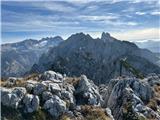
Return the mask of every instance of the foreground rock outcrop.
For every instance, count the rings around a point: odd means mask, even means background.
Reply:
[[[2,81],[1,93],[2,115],[2,119],[15,120],[19,119],[32,120],[49,120],[53,119],[58,120],[98,120],[152,120],[160,120],[160,75],[152,74],[148,75],[145,79],[141,79],[126,77],[119,77],[115,79],[110,80],[109,84],[105,85],[96,86],[93,81],[88,79],[84,74],[79,77],[67,77],[59,73],[52,71],[45,71],[44,73],[35,75],[29,76],[25,78],[11,80],[11,78],[5,81]]]
[[[48,118],[58,120],[66,117],[74,120],[76,118],[82,120],[96,118],[97,110],[99,113],[97,114],[102,114],[103,116],[99,115],[99,117],[103,120],[107,119],[112,120],[112,119],[105,111],[105,109],[101,108],[102,99],[100,94],[99,93],[99,88],[94,84],[92,80],[90,80],[84,75],[83,75],[78,78],[73,78],[65,77],[61,74],[53,71],[45,71],[43,74],[37,75],[23,79],[21,82],[17,81],[12,84],[11,85],[12,81],[9,79],[4,82],[1,88],[2,97],[2,101],[1,101],[4,112],[7,109],[13,108],[14,110],[11,112],[15,112],[16,109],[23,119],[27,119],[26,116],[31,115],[37,115],[37,113],[39,113],[43,112],[44,115],[41,119],[45,117],[44,116],[48,119]],[[94,115],[92,115],[92,112],[88,109],[93,109],[94,111],[93,110]],[[8,117],[4,115],[3,114],[3,118]],[[21,86],[19,87],[14,87],[16,86]],[[34,119],[32,118],[27,118],[30,119]],[[86,111],[88,111],[87,115]],[[40,115],[38,114],[38,116],[42,116]]]
[[[159,84],[160,76],[159,76],[155,74],[154,76],[149,76],[143,80],[135,78],[122,78],[112,79],[109,83],[108,87],[104,96],[105,99],[104,100],[103,107],[109,107],[111,110],[113,115],[116,120],[132,119],[136,120],[141,118],[146,119],[152,119],[159,120],[160,118],[160,114],[157,114],[160,112],[158,112],[160,108],[158,102],[159,104],[159,98],[157,99],[158,95],[157,97],[155,90],[154,92],[154,88],[159,86]],[[151,83],[151,78],[153,83],[156,83],[154,87],[153,87]],[[151,109],[154,107],[155,107],[155,109]],[[151,104],[153,105],[148,105]]]

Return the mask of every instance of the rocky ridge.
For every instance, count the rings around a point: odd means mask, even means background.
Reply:
[[[61,37],[57,36],[55,37],[51,37],[43,38],[40,40],[29,39],[19,42],[14,43],[10,43],[2,44],[1,47],[1,51],[2,65],[1,63],[2,71],[1,76],[6,78],[7,77],[14,76],[16,77],[24,75],[26,72],[30,70],[33,65],[34,64],[38,61],[40,56],[44,53],[45,53],[51,48],[56,46],[60,44],[63,40]]]
[[[93,80],[95,84],[104,84],[109,82],[111,78],[117,77],[119,76],[119,72],[120,64],[121,59],[127,58],[127,62],[140,72],[145,76],[150,73],[155,73],[159,74],[160,72],[160,68],[157,64],[158,60],[160,59],[154,55],[156,54],[154,54],[148,50],[141,49],[135,45],[136,44],[130,42],[117,40],[117,39],[113,37],[108,33],[103,32],[101,38],[93,39],[90,35],[82,33],[73,34],[66,40],[61,44],[55,48],[51,49],[45,54],[41,56],[38,63],[33,65],[31,72],[34,73],[41,73],[47,70],[51,70],[65,74],[68,76],[80,76],[81,74],[85,74],[88,78]],[[122,74],[134,76],[124,69]]]
[[[96,119],[103,120],[160,120],[160,75],[154,74],[149,74],[146,78],[142,79],[138,79],[133,77],[119,77],[115,79],[110,80],[109,85],[104,85],[96,86],[92,80],[88,79],[84,74],[79,77],[68,77],[59,73],[52,71],[45,71],[44,73],[31,75],[25,78],[9,78],[5,81],[1,81],[1,90],[2,119],[6,119],[10,120],[10,114],[16,114],[12,120],[18,119],[43,120],[47,119],[68,120],[98,120]],[[9,113],[6,111],[10,111]]]

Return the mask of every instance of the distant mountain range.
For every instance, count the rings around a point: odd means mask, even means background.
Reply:
[[[112,37],[109,33],[104,33],[103,31],[101,38],[99,39],[93,39],[90,35],[82,33],[73,34],[66,40],[56,47],[55,47],[51,49],[45,54],[43,54],[40,58],[38,63],[33,65],[31,72],[40,72],[40,73],[46,70],[52,70],[69,75],[70,76],[78,76],[82,74],[86,75],[96,83],[100,82],[101,83],[105,83],[109,81],[112,77],[119,76],[120,68],[120,60],[124,58],[127,58],[127,60],[132,66],[143,74],[145,75],[149,73],[160,73],[160,69],[159,64],[160,58],[158,58],[155,54],[150,51],[146,49],[141,49],[135,44],[130,42],[124,41],[120,41]],[[129,74],[128,72],[124,70],[125,74]]]
[[[160,41],[149,40],[147,41],[139,42],[135,42],[135,44],[139,46],[141,48],[145,48],[151,51],[156,53],[160,53]]]
[[[2,44],[1,47],[1,67],[2,71],[1,73],[2,77],[15,76],[20,76],[24,74],[31,69],[32,65],[38,62],[39,58],[42,54],[47,52],[49,49],[58,45],[64,40],[61,37],[57,36],[56,37],[52,37],[42,38],[41,40],[37,40],[29,39],[19,42],[15,43]]]
[[[112,37],[109,33],[104,33],[103,31],[101,38],[93,39],[90,35],[82,33],[72,34],[67,40],[63,40],[62,38],[58,36],[53,38],[44,38],[40,40],[35,40],[31,39],[25,40],[21,42],[6,44],[1,45],[2,49],[1,51],[2,61],[2,77],[17,76],[23,76],[24,74],[28,74],[37,72],[39,73],[43,72],[47,70],[54,70],[54,71],[66,74],[69,76],[78,76],[82,74],[86,75],[96,83],[106,83],[112,78],[119,76],[120,72],[120,60],[126,58],[128,63],[144,75],[151,73],[160,73],[160,58],[154,53],[146,49],[141,49],[135,44],[130,42],[117,40],[117,39]],[[127,75],[131,75],[130,72],[123,68],[123,74]]]

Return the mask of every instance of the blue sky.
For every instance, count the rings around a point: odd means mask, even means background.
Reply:
[[[111,35],[121,40],[137,41],[140,40],[152,39],[159,40],[160,28],[159,30],[160,8],[159,9],[160,2],[157,0],[67,0],[61,1],[63,0],[55,1],[37,0],[17,1],[11,0],[13,1],[5,1],[3,0],[1,4],[2,22],[2,43],[20,41],[28,38],[39,39],[43,37],[60,35],[65,39],[72,34],[78,32],[82,32],[89,33],[92,37],[97,38],[95,37],[100,37],[101,32],[105,31],[111,33]]]

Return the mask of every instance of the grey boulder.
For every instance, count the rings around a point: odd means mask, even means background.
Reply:
[[[57,118],[65,112],[67,108],[66,107],[66,102],[65,102],[58,97],[59,96],[54,95],[53,98],[50,99],[46,101],[44,105],[44,109],[48,111],[53,117],[57,119]]]
[[[59,73],[57,73],[53,71],[46,71],[42,74],[40,79],[45,80],[50,80],[57,83],[61,83],[63,80],[63,76]]]
[[[61,89],[59,85],[60,84],[54,83],[49,83],[49,91],[53,92],[51,93],[56,93],[61,91]]]
[[[44,91],[42,94],[42,100],[45,101],[51,99],[53,97],[52,93],[48,91]]]
[[[40,102],[39,97],[35,95],[30,94],[26,94],[26,95],[23,100],[24,106],[24,112],[29,113],[31,113],[38,110]]]
[[[94,82],[88,79],[87,78],[85,75],[82,75],[80,80],[77,85],[76,88],[75,92],[77,101],[78,104],[82,104],[97,105],[101,105],[101,103],[102,99],[100,93],[99,95],[99,90],[97,86],[93,83]]]
[[[29,80],[26,82],[26,86],[25,86],[28,93],[34,92],[33,91],[34,88],[38,82],[33,80]]]
[[[33,94],[36,95],[40,95],[45,91],[47,90],[47,86],[45,84],[41,83],[37,83],[34,88],[33,90]]]
[[[14,108],[18,108],[19,105],[22,99],[26,93],[26,89],[22,87],[16,87],[11,89],[7,89],[2,87],[1,90],[1,103],[5,106],[11,107]]]

